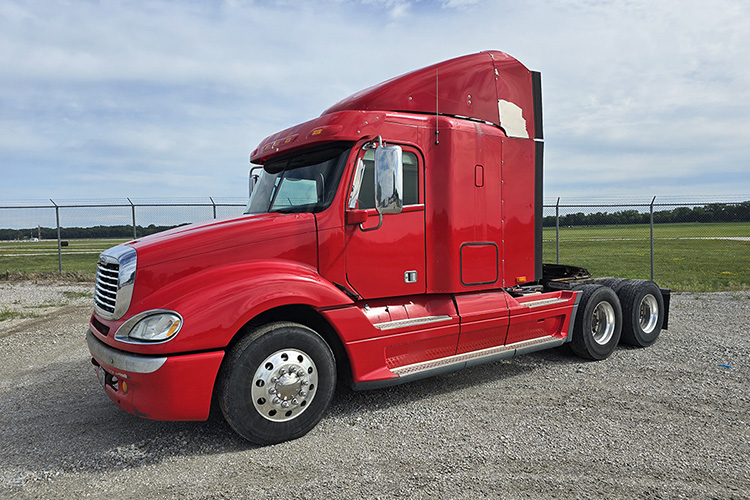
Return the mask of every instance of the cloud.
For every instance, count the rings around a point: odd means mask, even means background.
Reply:
[[[543,75],[547,170],[545,192],[614,193],[683,189],[697,192],[750,192],[746,171],[750,150],[750,70],[744,62],[750,46],[750,5],[740,1],[719,0],[709,9],[696,0],[663,2],[556,0],[526,4],[480,0],[411,1],[387,0],[292,2],[226,1],[188,2],[86,1],[40,4],[9,0],[0,4],[0,161],[2,199],[96,196],[244,196],[249,153],[267,135],[315,116],[347,95],[396,75],[449,58],[486,49],[503,49]]]

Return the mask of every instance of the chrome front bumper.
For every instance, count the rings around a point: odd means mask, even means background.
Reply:
[[[112,367],[119,371],[133,373],[146,374],[155,372],[164,365],[167,360],[166,356],[155,357],[129,353],[113,348],[100,341],[90,329],[87,332],[87,342],[91,355],[98,361]]]

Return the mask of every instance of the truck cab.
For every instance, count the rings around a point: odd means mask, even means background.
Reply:
[[[592,360],[608,358],[621,339],[634,345],[649,346],[667,325],[669,292],[648,281],[593,278],[582,268],[541,264],[543,143],[540,76],[507,54],[492,51],[456,58],[400,76],[350,96],[314,119],[269,136],[250,154],[259,171],[244,216],[178,228],[112,248],[100,255],[95,304],[87,337],[94,365],[107,394],[120,408],[142,417],[163,420],[206,420],[213,399],[235,431],[253,442],[268,444],[300,437],[312,429],[325,413],[338,382],[347,382],[357,389],[373,389],[568,343],[575,353]]]

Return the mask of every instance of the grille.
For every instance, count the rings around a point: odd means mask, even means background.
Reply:
[[[95,304],[102,310],[114,315],[117,300],[117,296],[119,277],[119,263],[115,262],[105,262],[99,261],[98,266],[96,279],[95,296]]]
[[[123,245],[119,245],[103,252],[100,256],[97,269],[94,301],[96,310],[100,317],[109,320],[117,320],[125,314],[129,307],[132,296],[135,277],[137,256],[134,248]]]

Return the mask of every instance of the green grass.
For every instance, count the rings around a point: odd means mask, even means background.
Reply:
[[[59,271],[59,262],[57,240],[43,240],[45,241],[0,242],[0,277],[12,274],[22,274],[53,273]],[[70,245],[61,248],[63,271],[83,274],[93,279],[95,275],[98,256],[101,252],[115,245],[128,241],[127,239],[83,239],[81,240],[67,240]]]
[[[716,238],[739,237],[750,238],[750,223],[723,223],[711,224],[688,223],[654,225],[654,255],[655,281],[676,291],[710,291],[750,289],[750,241],[736,241]],[[560,228],[560,263],[585,267],[595,276],[611,276],[650,279],[650,231],[648,225],[629,225],[625,226],[601,226]],[[543,258],[545,262],[555,262],[555,228],[544,228]]]
[[[2,308],[4,309],[0,309],[0,321],[25,318],[37,317],[36,313],[24,313],[10,310],[6,308]]]
[[[655,226],[655,279],[660,285],[670,287],[676,291],[750,290],[750,241],[740,241],[717,239],[731,237],[750,237],[750,223],[718,223],[714,224],[686,223],[682,224],[661,224]],[[650,277],[650,231],[648,225],[561,227],[560,232],[560,263],[586,267],[595,276],[612,276],[646,279]],[[42,273],[56,273],[58,269],[57,241],[35,242],[0,242],[0,278]],[[127,240],[104,239],[100,240],[69,240],[69,246],[62,249],[63,270],[76,276],[81,275],[93,280],[98,254],[102,251]],[[543,229],[543,262],[555,262],[555,228]]]
[[[654,239],[683,238],[707,238],[730,237],[750,237],[750,223],[681,223],[677,224],[654,224]],[[632,225],[619,225],[560,227],[561,241],[604,239],[650,239],[650,233],[649,224],[636,224]],[[545,227],[543,231],[543,240],[555,242],[555,227]]]
[[[89,292],[67,291],[63,291],[62,293],[64,297],[68,300],[72,300],[80,298],[93,298],[93,293]]]

